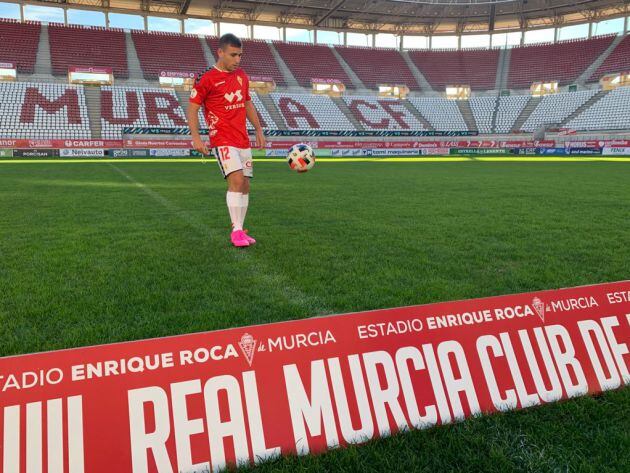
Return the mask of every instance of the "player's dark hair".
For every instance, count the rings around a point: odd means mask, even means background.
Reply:
[[[221,49],[225,50],[226,47],[229,46],[240,48],[242,48],[242,43],[240,39],[235,35],[231,33],[227,33],[220,37],[218,47]]]

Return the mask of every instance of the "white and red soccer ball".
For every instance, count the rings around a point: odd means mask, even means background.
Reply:
[[[301,143],[292,146],[289,150],[287,158],[287,163],[292,170],[299,172],[305,172],[312,169],[315,164],[315,156],[313,150],[309,145]]]

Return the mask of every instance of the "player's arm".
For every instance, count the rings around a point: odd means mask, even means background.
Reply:
[[[266,142],[262,128],[260,122],[257,111],[254,105],[251,100],[245,101],[246,114],[247,118],[254,127],[256,135],[256,148],[265,148]]]
[[[201,105],[191,101],[189,104],[187,112],[187,119],[190,130],[191,135],[194,148],[196,150],[204,155],[210,155],[208,148],[202,140],[199,133],[199,124],[198,113]]]

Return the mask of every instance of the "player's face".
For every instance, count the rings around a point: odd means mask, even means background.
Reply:
[[[228,45],[225,49],[219,49],[219,59],[223,68],[227,71],[233,71],[240,67],[241,58],[243,53],[242,52],[242,48],[240,48]]]

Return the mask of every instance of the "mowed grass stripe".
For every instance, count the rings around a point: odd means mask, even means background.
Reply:
[[[178,163],[114,163],[122,170],[170,204],[166,207],[108,165],[19,165],[2,167],[0,182],[0,354],[5,355],[186,333],[313,316],[307,305],[294,304],[264,276],[276,275],[335,313],[504,294],[627,279],[630,274],[630,229],[628,223],[630,169],[625,163],[487,163],[463,166],[459,163],[340,163],[297,176],[284,165],[256,166],[247,225],[261,243],[239,254],[229,245],[224,183],[215,165],[203,166]],[[264,471],[351,472],[416,471],[625,471],[630,450],[630,392],[626,389],[593,398],[583,398],[531,410],[475,419],[460,424],[406,434],[318,457],[280,460],[260,468]]]
[[[495,295],[627,279],[630,272],[630,232],[628,220],[630,168],[621,163],[512,163],[485,163],[481,165],[396,163],[351,163],[317,167],[313,172],[297,175],[282,165],[257,166],[246,225],[260,244],[240,252],[230,246],[224,182],[214,165],[120,163],[115,165],[157,195],[148,195],[110,166],[65,165],[7,166],[0,175],[0,226],[3,236],[0,242],[0,354],[12,354],[208,330],[312,316],[330,312],[339,313]]]

